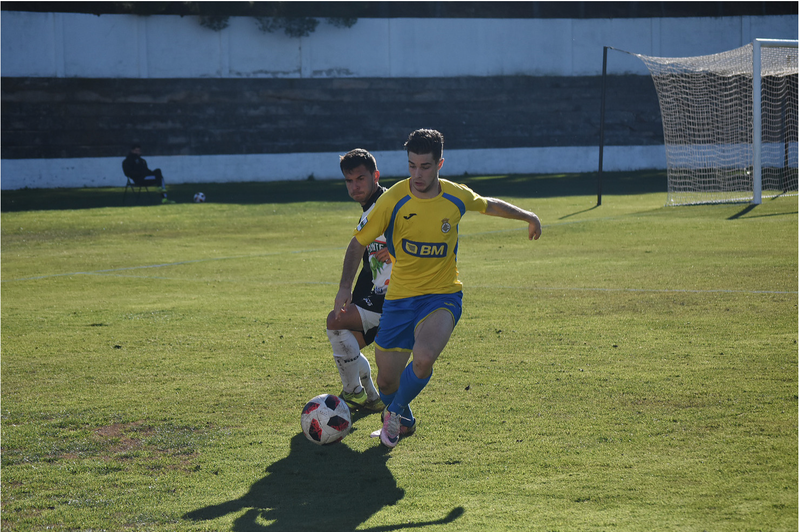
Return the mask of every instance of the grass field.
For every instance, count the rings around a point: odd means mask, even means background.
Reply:
[[[337,181],[171,187],[177,205],[121,207],[122,189],[29,190],[2,193],[2,530],[303,531],[485,530],[796,531],[798,527],[798,198],[781,196],[758,205],[667,207],[663,173],[607,174],[603,204],[597,208],[591,175],[458,178],[482,194],[500,197],[539,213],[545,228],[541,240],[531,243],[520,223],[473,214],[461,221],[459,264],[466,291],[463,317],[415,407],[420,429],[389,453],[367,435],[381,424],[377,415],[354,415],[354,431],[338,446],[318,447],[305,440],[299,429],[300,408],[314,395],[341,391],[323,324],[336,292],[344,250],[360,211]],[[209,204],[187,203],[198,189],[206,193]]]

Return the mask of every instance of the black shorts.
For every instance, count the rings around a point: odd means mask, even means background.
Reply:
[[[353,302],[357,306],[365,310],[381,314],[383,310],[384,295],[379,295],[373,292],[372,291],[369,295]]]

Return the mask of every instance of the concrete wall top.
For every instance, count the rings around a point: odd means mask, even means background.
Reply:
[[[309,37],[291,38],[282,32],[263,33],[251,17],[231,17],[227,28],[218,32],[201,26],[198,17],[73,14],[3,11],[0,20],[0,73],[5,77],[153,78],[264,78],[509,76],[589,76],[601,74],[603,45],[652,56],[676,57],[705,55],[734,49],[759,38],[798,39],[798,16],[695,18],[590,19],[362,19],[350,28],[337,28],[323,21]],[[608,63],[608,73],[647,75],[647,70],[637,58],[617,53]]]

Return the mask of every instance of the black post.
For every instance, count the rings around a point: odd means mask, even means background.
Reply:
[[[608,47],[604,45],[603,52],[602,81],[601,100],[601,115],[600,130],[599,153],[599,161],[597,185],[597,206],[601,206],[602,200],[602,185],[603,163],[604,138],[605,118],[606,88],[607,66],[607,53]]]

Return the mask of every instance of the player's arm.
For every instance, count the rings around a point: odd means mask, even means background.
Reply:
[[[362,261],[365,248],[355,237],[353,237],[346,251],[343,266],[342,275],[339,286],[334,305],[334,311],[337,318],[346,306],[351,303],[353,280]]]
[[[538,240],[542,232],[542,227],[538,216],[534,213],[525,210],[502,200],[494,198],[486,198],[487,202],[487,207],[484,213],[488,215],[523,221],[529,223],[529,240]]]

